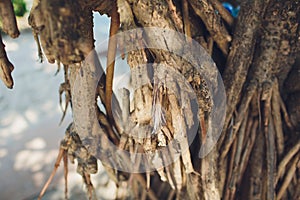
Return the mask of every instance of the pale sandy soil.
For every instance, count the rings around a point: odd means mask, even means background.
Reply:
[[[59,84],[63,82],[63,71],[56,76],[54,76],[57,66],[46,63],[42,63],[37,62],[37,49],[30,30],[24,29],[18,39],[13,40],[7,37],[3,37],[8,55],[15,68],[13,75],[15,82],[14,90],[9,90],[0,82],[0,200],[36,199],[36,197],[52,170],[58,152],[59,142],[63,138],[65,129],[71,121],[71,116],[70,111],[61,126],[58,125],[62,114],[58,101],[58,92]],[[99,173],[93,177],[98,195],[98,199],[113,199],[115,196],[116,189],[113,183],[108,180],[108,177],[100,165]],[[71,199],[85,199],[84,192],[85,190],[80,177],[75,171],[74,165],[70,165],[69,188]],[[64,199],[64,192],[63,169],[61,166],[44,199]],[[109,19],[96,17],[96,37],[98,42],[107,38]],[[96,45],[97,52],[105,51],[106,45]],[[125,69],[121,67],[116,73],[123,74]],[[105,58],[101,57],[101,63],[105,63]]]

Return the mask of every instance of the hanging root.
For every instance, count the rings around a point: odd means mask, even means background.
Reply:
[[[147,184],[144,178],[139,174],[133,174],[134,179],[144,188],[146,189],[147,188]],[[147,192],[149,199],[154,200],[158,200],[158,199],[155,193],[150,189],[148,190],[147,191]]]
[[[221,50],[223,54],[227,56],[228,54],[228,49],[230,40],[231,42],[231,37],[228,32],[224,26],[221,22],[220,17],[216,14],[215,10],[209,1],[205,0],[200,1],[194,0],[188,0],[191,6],[197,15],[201,18],[210,34]]]
[[[50,184],[55,175],[58,168],[63,157],[65,157],[66,153],[67,153],[66,150],[61,147],[55,163],[54,168],[51,174],[41,191],[38,197],[38,200],[41,200]],[[65,189],[66,187],[65,191],[67,191],[67,183],[65,183]],[[67,176],[67,172],[65,172],[65,177]],[[66,161],[64,158],[64,162]],[[67,200],[67,195],[66,198]],[[66,193],[65,194],[66,196]]]
[[[227,58],[226,68],[222,77],[224,82],[227,97],[226,100],[227,103],[226,108],[226,112],[225,127],[227,127],[232,118],[234,112],[240,100],[240,95],[242,92],[243,87],[246,80],[251,61],[252,61],[255,46],[256,42],[256,36],[260,26],[260,20],[263,16],[263,6],[261,0],[256,0],[254,1],[246,1],[242,6],[239,20],[236,26],[233,38],[234,38],[231,44],[231,49]],[[223,136],[220,140],[220,144],[221,144],[225,135],[224,133]],[[242,52],[240,48],[241,46],[245,46],[248,48],[243,48]],[[251,82],[247,84],[252,84]]]
[[[265,146],[264,143],[264,136],[262,132],[258,130],[257,135],[251,156],[249,162],[250,164],[248,169],[250,170],[248,179],[249,183],[249,188],[247,188],[247,193],[243,196],[247,199],[261,199],[262,197],[263,184],[261,178],[263,175],[263,164],[265,159],[263,154]]]
[[[68,180],[68,156],[66,151],[64,154],[63,152],[63,157],[64,169],[64,173],[65,189],[65,199],[68,199],[68,184],[67,186]]]
[[[13,7],[12,2],[11,0],[1,0],[0,5],[0,18],[2,21],[2,30],[6,33],[11,37],[14,38],[18,37],[20,33],[19,32],[17,25]]]
[[[114,1],[113,4],[111,15],[110,35],[108,47],[107,58],[106,80],[105,91],[106,97],[105,102],[106,110],[108,117],[109,121],[113,124],[112,103],[112,98],[113,90],[112,92],[113,84],[114,69],[117,44],[117,38],[115,35],[118,31],[120,26],[120,22],[119,15],[117,11],[117,6]]]
[[[266,160],[267,158],[266,167],[266,180],[264,180],[266,185],[266,198],[269,199],[274,199],[275,193],[274,179],[275,171],[275,155],[276,157],[275,150],[275,139],[274,128],[273,124],[274,124],[272,115],[271,114],[271,105],[272,89],[270,84],[268,83],[267,83],[263,85],[262,97],[263,105],[263,125],[266,147]]]
[[[182,0],[182,4],[183,12],[182,10],[183,15],[184,31],[185,35],[186,34],[188,42],[191,42],[192,38],[191,32],[191,28],[189,16],[189,9],[188,0]]]
[[[247,110],[249,109],[249,105],[256,91],[257,84],[255,83],[250,83],[247,87],[246,91],[241,101],[234,124],[233,128],[233,132],[230,138],[229,136],[228,138],[229,139],[225,142],[223,147],[222,148],[221,156],[221,160],[225,158],[228,153],[233,142],[240,127],[240,126],[246,115]]]
[[[246,113],[246,116],[242,123],[240,130],[239,130],[237,138],[235,138],[232,151],[230,164],[229,169],[230,170],[227,177],[228,177],[227,182],[227,190],[225,190],[224,200],[232,199],[233,200],[235,198],[236,186],[236,185],[238,181],[241,176],[239,169],[240,165],[240,162],[242,154],[243,143],[245,135],[247,123],[248,123],[248,113]]]
[[[283,133],[284,121],[287,126],[289,131],[293,130],[291,123],[279,90],[279,81],[282,75],[280,72],[281,62],[288,64],[286,52],[282,52],[281,45],[281,41],[287,39],[291,44],[295,36],[286,30],[293,26],[296,11],[300,6],[291,6],[295,1],[290,1],[290,6],[284,6],[284,2],[272,1],[267,7],[263,22],[264,28],[261,32],[258,32],[259,24],[253,23],[245,23],[250,17],[252,22],[259,22],[259,17],[263,12],[264,6],[262,6],[260,1],[253,1],[253,6],[247,5],[251,2],[245,2],[245,8],[250,10],[241,10],[243,13],[239,19],[243,23],[237,24],[235,36],[236,41],[233,41],[233,48],[230,53],[227,62],[227,66],[223,76],[224,84],[228,87],[226,129],[231,119],[233,122],[232,129],[232,133],[223,135],[222,143],[219,147],[220,155],[219,165],[223,167],[225,162],[229,163],[224,170],[228,177],[226,182],[222,180],[224,199],[244,198],[251,199],[275,199],[276,191],[282,198],[287,189],[287,184],[291,183],[291,178],[295,173],[295,155],[298,155],[299,147],[298,142],[287,154],[285,144],[285,134]],[[238,41],[244,44],[244,42],[251,42],[251,47],[239,52],[235,47]],[[237,58],[242,61],[254,58],[250,70],[247,64],[236,60]],[[260,33],[260,43],[256,44],[254,35]],[[240,186],[242,196],[237,196],[239,193],[235,190],[236,185]],[[283,17],[284,13],[292,13],[286,18]],[[291,173],[285,173],[287,167],[291,169]],[[278,54],[285,59],[278,60]],[[255,43],[257,46],[254,54],[253,50]],[[238,104],[238,108],[235,115],[233,113]],[[250,11],[254,14],[246,15]],[[250,188],[244,192],[243,188]],[[242,92],[235,93],[243,88]],[[239,41],[239,37],[245,41]],[[246,128],[243,124],[247,122]],[[251,30],[251,35],[247,32]],[[245,26],[249,29],[244,30]],[[239,165],[238,169],[235,165]]]
[[[38,50],[38,58],[41,64],[42,62],[43,64],[44,59],[42,50],[38,34],[34,31],[32,31],[33,33],[34,39],[36,43]]]
[[[283,116],[286,124],[290,130],[294,130],[294,128],[291,121],[285,105],[281,97],[282,96],[279,96],[280,106],[282,113],[283,111]]]
[[[249,136],[246,141],[248,141],[247,142],[244,148],[243,154],[241,158],[239,169],[239,174],[240,176],[238,181],[238,185],[240,185],[245,171],[249,162],[249,159],[255,143],[256,137],[256,133],[258,130],[258,120],[255,120],[252,126],[249,127],[252,129],[249,129]]]
[[[283,125],[280,110],[280,101],[281,97],[279,92],[279,88],[277,78],[274,82],[274,89],[272,93],[272,111],[273,123],[275,132],[276,142],[276,148],[278,156],[280,158],[284,151],[284,137],[283,128],[282,130]]]
[[[78,162],[77,171],[83,178],[84,182],[87,186],[89,199],[97,199],[93,197],[95,196],[93,187],[92,183],[90,179],[90,174],[97,173],[97,162],[96,158],[90,155],[82,144],[78,134],[74,132],[74,125],[71,123],[66,131],[65,138],[61,142],[59,153],[56,160],[54,168],[50,176],[41,191],[37,200],[41,200],[46,191],[50,184],[53,179],[62,159],[63,159],[64,165],[65,192],[65,199],[68,199],[67,174],[68,176],[68,156],[73,164],[76,158]]]
[[[298,155],[293,159],[290,167],[287,171],[287,173],[279,190],[277,194],[276,199],[278,200],[282,199],[283,196],[287,189],[295,174],[297,169],[297,165],[299,165],[300,159],[300,155],[298,152]]]
[[[63,121],[66,115],[67,109],[70,103],[72,107],[71,96],[71,91],[70,84],[68,76],[68,65],[64,65],[64,78],[65,82],[61,84],[60,83],[59,92],[59,102],[61,109],[63,112],[62,118],[61,118],[60,123],[60,125]],[[63,91],[65,94],[65,105],[66,106],[62,107],[62,97]]]
[[[177,30],[178,31],[182,32],[183,28],[182,21],[177,14],[176,7],[173,3],[173,1],[171,0],[167,0],[168,5],[170,14],[174,24]]]
[[[2,0],[0,3],[0,17],[2,24],[2,31],[6,33],[11,37],[14,38],[18,37],[20,33],[19,32],[17,25],[12,3],[11,0]],[[0,79],[3,81],[7,88],[12,89],[14,83],[11,74],[14,68],[14,67],[10,62],[8,59],[4,48],[5,46],[2,41],[2,38],[0,34]]]
[[[277,184],[279,180],[283,175],[287,165],[290,161],[295,155],[300,152],[300,139],[285,155],[285,156],[280,162],[278,166],[277,172],[277,176],[275,182],[275,184]]]
[[[87,171],[88,171],[82,164],[78,164],[77,168],[77,172],[82,176],[84,184],[85,184],[87,191],[88,199],[91,200],[95,200],[97,199],[93,184],[92,184],[91,180],[91,176],[90,175]]]
[[[219,0],[210,0],[211,3],[218,11],[221,16],[228,25],[233,26],[234,22],[234,18],[232,16],[228,11],[229,10],[226,10]]]
[[[14,83],[11,74],[14,69],[14,67],[10,62],[8,59],[4,48],[5,46],[2,41],[2,38],[0,34],[0,77],[2,81],[3,81],[7,88],[12,89]]]
[[[246,89],[246,93],[242,98],[235,122],[233,132],[224,145],[219,162],[223,163],[226,156],[231,159],[228,168],[227,181],[224,187],[224,199],[233,200],[235,197],[235,185],[240,184],[242,180],[252,150],[253,148],[252,158],[258,163],[262,162],[262,166],[254,166],[250,167],[250,185],[249,198],[263,197],[264,196],[268,199],[275,199],[275,187],[279,179],[283,174],[285,167],[289,161],[299,150],[300,145],[295,145],[294,147],[280,163],[277,172],[277,178],[275,178],[276,162],[276,146],[280,153],[284,152],[281,115],[279,102],[281,98],[279,92],[277,78],[268,82],[266,81],[261,84],[261,89],[255,89],[256,84]],[[247,119],[247,111],[255,109],[253,106],[249,107],[251,101],[257,102],[261,120],[256,119],[251,128],[245,129],[245,122],[249,123]],[[260,183],[257,187],[259,174],[264,170],[265,170],[266,175],[262,186]],[[261,156],[261,150],[264,150],[266,161]],[[259,137],[255,140],[257,131],[259,131]],[[256,141],[256,149],[253,149],[254,141]],[[248,141],[244,143],[245,137],[248,137]],[[259,91],[259,94],[255,95],[255,91]],[[252,97],[259,97],[258,101]],[[254,194],[256,189],[260,192]],[[290,182],[288,177],[285,182]],[[227,155],[231,150],[231,156]],[[243,151],[245,152],[242,152],[242,146],[244,146]],[[251,162],[251,165],[257,165]],[[276,123],[280,123],[279,127]],[[280,190],[281,194],[284,190]]]

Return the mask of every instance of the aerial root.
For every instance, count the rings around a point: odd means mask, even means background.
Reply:
[[[298,141],[285,155],[285,156],[280,162],[278,166],[277,175],[276,179],[275,180],[275,184],[277,184],[279,180],[283,175],[287,165],[290,161],[295,155],[300,152],[300,141]]]
[[[64,65],[64,78],[65,82],[61,84],[60,83],[59,92],[59,102],[61,109],[63,113],[62,117],[60,121],[60,125],[61,125],[66,115],[67,109],[70,103],[72,107],[71,96],[71,89],[68,74],[68,70],[69,66],[68,65]],[[62,102],[62,94],[65,93],[65,105],[63,109]]]
[[[187,38],[187,42],[191,43],[192,42],[191,27],[190,21],[189,18],[189,8],[188,1],[186,0],[182,0],[182,7],[183,11],[182,9],[183,16],[184,32],[186,34]]]
[[[118,31],[120,26],[120,22],[119,15],[117,11],[117,5],[114,4],[112,8],[111,17],[110,34],[107,55],[107,60],[106,79],[105,92],[106,96],[105,101],[106,110],[108,117],[108,118],[111,123],[115,120],[113,120],[112,107],[112,97],[113,93],[112,89],[114,72],[115,59],[117,46],[117,38],[118,37],[114,36]]]
[[[182,32],[183,28],[183,26],[182,21],[177,14],[176,7],[173,3],[173,1],[171,0],[167,0],[168,5],[170,14],[171,14],[171,19],[172,17],[173,23],[174,23],[177,30],[177,31]]]
[[[229,26],[233,26],[234,20],[234,19],[230,13],[226,10],[219,0],[210,0],[210,1],[215,9],[217,9],[220,15],[225,21]]]
[[[286,124],[290,130],[294,130],[294,128],[291,121],[285,105],[283,100],[281,96],[279,95],[280,106],[282,113],[283,111],[283,116]]]
[[[271,84],[267,83],[268,84],[263,84],[261,99],[263,104],[262,110],[262,120],[263,124],[262,126],[265,138],[266,150],[266,171],[267,175],[266,176],[266,180],[264,180],[267,187],[266,190],[266,198],[269,199],[274,199],[274,194],[275,190],[274,185],[275,161],[275,136],[274,132],[273,119],[271,111],[271,97],[272,99],[273,88]]]
[[[290,168],[287,171],[286,169],[287,173],[280,188],[278,193],[277,194],[276,199],[279,200],[282,198],[287,189],[295,174],[297,169],[297,166],[300,161],[300,155],[298,152],[298,156],[294,156],[296,157],[292,160]]]
[[[242,176],[244,173],[248,164],[251,153],[256,139],[256,132],[258,131],[258,127],[259,125],[258,120],[255,120],[252,126],[251,127],[249,137],[247,138],[247,142],[242,155],[240,163],[240,172],[239,172],[241,176],[239,177],[238,184],[240,184],[242,180]]]
[[[217,20],[220,18],[216,13],[215,10],[209,1],[205,0],[201,1],[193,0],[188,0],[188,1],[195,13],[195,14],[199,16],[204,23],[211,36],[212,36],[214,40],[224,55],[227,56],[228,54],[228,50],[229,42],[231,41],[231,37],[225,27],[221,24],[221,20]]]
[[[228,176],[228,180],[227,184],[229,189],[227,191],[226,189],[225,200],[227,196],[227,199],[233,200],[235,196],[236,188],[236,184],[241,176],[239,168],[241,159],[242,153],[243,144],[246,132],[247,123],[249,123],[248,118],[248,112],[246,112],[246,114],[241,126],[241,128],[239,129],[237,138],[235,140],[234,145],[234,150],[231,158],[233,161],[234,162],[229,165],[233,164],[232,167],[231,169],[230,167],[230,172],[231,176]]]
[[[63,154],[63,158],[64,168],[64,172],[65,188],[65,199],[67,200],[68,198],[68,183],[67,185],[68,181],[68,156],[66,152],[64,153]]]
[[[256,83],[252,83],[247,87],[246,92],[246,93],[243,97],[236,116],[233,127],[233,133],[231,137],[227,139],[227,140],[222,148],[221,159],[222,160],[226,157],[234,140],[242,122],[244,119],[246,115],[246,111],[248,110],[250,103],[255,93],[256,91],[257,93],[257,85]]]
[[[222,163],[230,151],[230,161],[227,168],[227,178],[225,186],[228,190],[224,191],[224,199],[228,200],[234,199],[235,190],[235,186],[241,183],[243,173],[244,175],[256,138],[256,132],[259,131],[264,134],[264,146],[266,154],[266,171],[267,175],[264,181],[266,187],[263,192],[270,199],[274,198],[275,188],[279,178],[282,177],[285,170],[285,167],[293,157],[299,150],[300,144],[296,144],[294,147],[280,163],[278,169],[277,177],[274,176],[276,168],[276,149],[278,149],[278,155],[282,155],[284,151],[284,137],[282,127],[281,115],[280,111],[286,112],[285,107],[281,105],[280,101],[282,101],[279,91],[277,79],[267,82],[265,80],[257,90],[257,84],[253,84],[248,86],[246,94],[242,99],[237,113],[233,127],[233,132],[227,139],[221,152],[221,158],[218,162]],[[254,96],[258,98],[257,102],[259,113],[259,119],[255,116],[249,116],[247,111]],[[291,181],[286,178],[285,181]]]
[[[7,88],[12,89],[14,84],[14,82],[11,74],[14,69],[14,67],[10,61],[9,60],[6,53],[5,49],[5,45],[3,44],[1,34],[0,35],[0,78],[6,86]]]
[[[282,130],[283,125],[280,110],[280,101],[281,97],[279,91],[278,83],[277,78],[274,82],[274,88],[272,94],[272,100],[271,104],[272,110],[272,116],[274,123],[273,123],[275,131],[276,143],[276,148],[278,156],[279,156],[280,158],[284,151],[284,137],[283,128]]]
[[[89,200],[95,200],[97,199],[96,196],[94,189],[94,187],[91,181],[91,178],[89,173],[85,172],[84,171],[82,176],[85,184],[87,188],[88,194],[88,196]]]
[[[52,172],[44,186],[41,191],[38,197],[38,200],[41,200],[50,184],[54,177],[62,159],[66,153],[67,153],[65,149],[61,148],[60,149],[55,163],[54,168]]]
[[[3,32],[7,33],[10,37],[14,38],[18,37],[20,33],[18,29],[15,15],[13,6],[11,0],[2,0],[0,4],[0,19],[1,17],[2,26],[1,27]]]

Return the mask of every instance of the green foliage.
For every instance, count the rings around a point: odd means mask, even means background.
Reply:
[[[13,5],[15,14],[17,16],[24,16],[24,15],[27,11],[26,6],[26,2],[25,4],[24,0],[12,0]]]

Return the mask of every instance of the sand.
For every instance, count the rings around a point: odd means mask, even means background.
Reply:
[[[66,118],[61,126],[58,125],[62,114],[59,104],[58,87],[63,81],[63,71],[54,76],[57,69],[56,65],[51,65],[46,62],[42,63],[38,63],[37,48],[29,29],[25,27],[21,33],[20,37],[14,40],[4,35],[3,39],[5,43],[8,56],[15,67],[13,74],[15,84],[13,90],[9,90],[0,82],[0,172],[1,176],[0,181],[0,199],[10,200],[28,199],[35,199],[52,171],[58,151],[60,140],[63,138],[65,129],[72,120],[70,109]],[[116,186],[109,180],[100,163],[100,168],[98,174],[92,177],[95,183],[98,199],[115,199]],[[107,45],[109,18],[96,16],[95,34],[97,42],[96,48],[98,52],[105,52]],[[75,165],[70,165],[70,170],[69,183],[70,199],[85,199],[85,189],[80,176],[76,172]],[[63,169],[61,165],[44,199],[64,199],[64,192]],[[127,71],[121,67],[115,72],[119,76]],[[106,62],[103,54],[100,59],[102,64]]]

